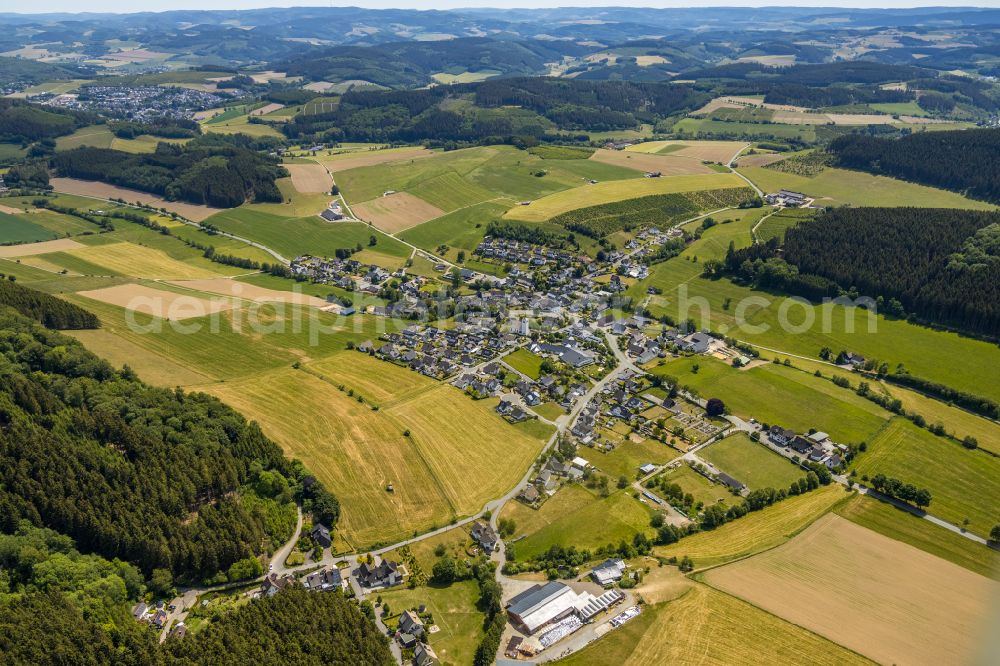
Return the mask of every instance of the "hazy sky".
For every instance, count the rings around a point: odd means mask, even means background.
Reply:
[[[1000,0],[859,0],[630,0],[488,0],[481,2],[466,0],[361,0],[354,2],[325,2],[320,0],[188,0],[103,0],[35,0],[27,3],[4,2],[8,7],[0,7],[0,12],[38,13],[45,12],[123,12],[160,11],[180,9],[244,9],[266,7],[305,6],[358,6],[374,8],[450,9],[473,6],[500,7],[617,6],[661,7],[736,6],[756,6],[863,7],[965,6],[1000,7]]]

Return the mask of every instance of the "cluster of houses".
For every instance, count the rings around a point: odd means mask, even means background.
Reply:
[[[833,442],[827,433],[818,431],[805,435],[801,435],[778,425],[773,425],[767,430],[768,437],[772,443],[788,448],[807,460],[824,465],[830,469],[835,469],[841,466],[844,456],[849,449],[844,445]]]
[[[575,261],[589,261],[589,259],[578,257],[564,250],[557,250],[521,241],[486,235],[473,253],[485,259],[516,264],[523,264],[536,267],[541,267],[552,261],[559,261],[567,263]]]
[[[164,628],[169,620],[168,608],[162,600],[151,606],[144,602],[137,603],[132,609],[133,618],[137,621],[149,624],[158,629]]]
[[[464,325],[451,330],[414,324],[398,332],[383,335],[378,345],[369,340],[356,347],[359,351],[372,354],[378,358],[405,366],[428,377],[446,378],[468,369],[487,363],[478,373],[469,371],[458,378],[456,386],[464,390],[472,384],[483,395],[493,395],[500,389],[500,381],[495,377],[501,371],[498,364],[488,362],[499,354],[517,343],[517,336],[510,334],[497,335],[477,325]]]
[[[423,619],[420,614],[421,609],[413,610],[405,610],[400,616],[395,634],[396,640],[402,647],[413,650],[413,663],[417,666],[433,666],[440,663],[436,654],[431,646],[423,642],[428,630]]]
[[[558,488],[560,480],[571,481],[578,481],[583,478],[587,471],[593,468],[589,461],[578,456],[567,462],[564,462],[555,457],[550,458],[534,478],[518,495],[518,499],[532,506],[542,499],[542,495],[552,496]]]
[[[86,86],[77,94],[62,94],[54,95],[47,93],[32,98],[32,100],[49,106],[80,110],[96,111],[115,117],[128,118],[137,122],[147,122],[163,118],[191,119],[198,111],[225,106],[230,103],[234,94],[243,94],[239,89],[210,92],[178,87],[140,86]]]

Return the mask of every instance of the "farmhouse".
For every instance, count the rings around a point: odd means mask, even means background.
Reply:
[[[808,198],[805,194],[786,190],[781,190],[776,193],[766,194],[765,201],[770,205],[780,205],[794,207],[798,207],[803,205],[807,202]]]
[[[591,578],[600,585],[605,586],[611,585],[619,580],[623,577],[625,569],[625,564],[623,560],[619,559],[609,559],[594,568],[591,572]]]

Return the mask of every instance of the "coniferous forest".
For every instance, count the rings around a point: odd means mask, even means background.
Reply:
[[[783,258],[803,275],[817,276],[834,282],[843,290],[855,289],[860,295],[883,298],[887,303],[895,298],[905,311],[925,320],[991,336],[1000,332],[1000,214],[948,209],[891,208],[843,208],[833,210],[788,230],[785,239]]]
[[[46,293],[17,284],[12,277],[8,279],[0,273],[0,306],[10,306],[24,315],[34,319],[48,328],[58,330],[99,329],[100,323],[97,317],[88,311],[74,304]]]
[[[1000,129],[989,128],[954,131],[938,131],[922,132],[896,139],[875,137],[861,134],[853,134],[835,139],[829,147],[839,166],[883,174],[927,185],[966,193],[971,197],[1000,203],[1000,171],[994,167],[1000,160]]]

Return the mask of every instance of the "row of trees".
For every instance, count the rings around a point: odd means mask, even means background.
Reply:
[[[99,328],[100,322],[94,314],[72,303],[48,294],[17,284],[14,276],[6,276],[0,272],[0,306],[8,306],[53,330],[75,330]]]

